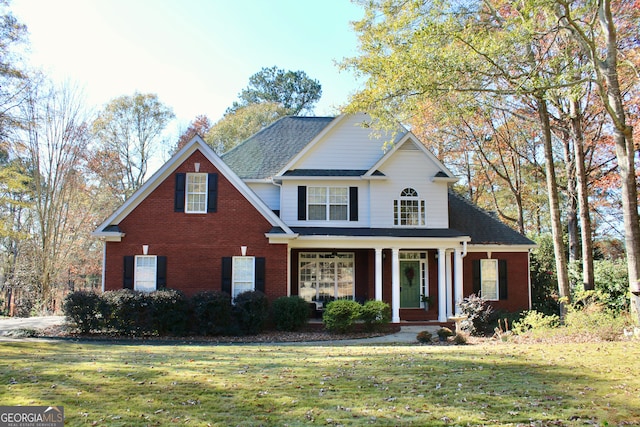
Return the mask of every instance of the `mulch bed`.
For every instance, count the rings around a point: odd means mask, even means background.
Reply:
[[[352,332],[343,334],[331,333],[325,330],[319,325],[310,325],[299,331],[291,332],[286,331],[268,330],[256,335],[234,336],[182,336],[178,337],[166,336],[125,336],[109,334],[81,334],[70,330],[64,325],[53,327],[38,331],[38,336],[43,337],[66,339],[72,339],[92,341],[117,341],[146,342],[151,341],[156,342],[160,341],[170,343],[196,343],[200,342],[213,343],[280,343],[303,342],[320,342],[346,340],[363,339],[391,334],[400,331],[400,326],[389,324],[379,331],[372,331],[356,330]]]

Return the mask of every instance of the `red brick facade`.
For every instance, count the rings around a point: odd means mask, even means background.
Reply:
[[[120,242],[107,242],[107,255],[105,273],[105,290],[122,289],[123,283],[124,255],[142,255],[142,245],[149,245],[148,255],[167,256],[167,288],[178,289],[190,295],[202,290],[221,290],[221,258],[241,255],[241,246],[247,246],[247,256],[265,257],[265,290],[270,299],[287,294],[286,261],[286,245],[270,245],[265,235],[272,226],[256,209],[200,152],[196,151],[184,162],[129,214],[118,224],[121,231],[126,234]],[[190,214],[174,211],[175,173],[184,172],[195,172],[194,163],[200,163],[200,173],[218,173],[218,187],[217,212],[202,214]]]

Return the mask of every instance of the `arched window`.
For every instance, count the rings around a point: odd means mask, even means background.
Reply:
[[[424,226],[426,222],[425,219],[425,201],[420,199],[417,191],[412,188],[406,188],[402,190],[398,199],[394,200],[394,225],[399,226]]]

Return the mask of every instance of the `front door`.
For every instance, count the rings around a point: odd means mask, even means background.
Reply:
[[[400,260],[400,308],[420,308],[421,302],[420,298],[421,292],[421,279],[420,260]]]

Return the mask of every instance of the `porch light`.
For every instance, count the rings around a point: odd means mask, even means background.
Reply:
[[[241,246],[241,254],[242,256],[246,256],[247,250],[247,246]]]
[[[149,245],[144,244],[143,246],[142,244],[142,247],[143,255],[148,255],[148,253]]]

